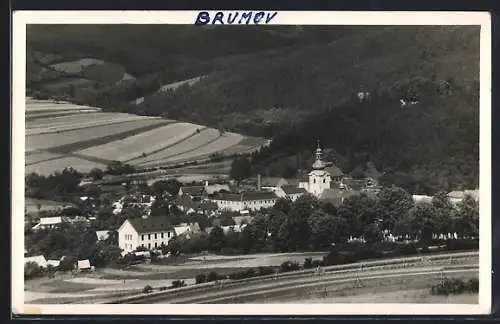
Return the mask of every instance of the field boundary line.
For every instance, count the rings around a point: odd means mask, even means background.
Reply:
[[[148,153],[148,155],[150,155],[155,154],[170,148],[176,145],[178,145],[187,140],[191,138],[205,130],[209,128],[208,127],[202,126],[199,130],[199,132],[195,131],[191,134],[173,143],[167,145],[159,149],[153,150],[154,151]],[[136,157],[124,161],[125,163],[134,161],[135,160],[139,159],[143,156],[136,156]],[[157,161],[155,160],[150,160],[153,161]]]

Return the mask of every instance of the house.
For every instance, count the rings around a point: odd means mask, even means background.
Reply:
[[[274,205],[279,197],[275,193],[268,191],[262,191],[260,192],[244,192],[240,194],[220,194],[216,197],[212,199],[217,205],[220,210],[239,211],[246,210],[259,210],[262,208],[268,208],[274,206]]]
[[[97,240],[100,241],[104,241],[108,239],[110,234],[110,231],[108,230],[99,230],[101,231],[96,231]]]
[[[206,193],[205,188],[205,186],[184,186],[179,189],[178,197],[179,196],[186,196],[193,200],[194,201],[198,201],[202,199]]]
[[[416,203],[432,203],[433,196],[421,195],[412,195],[413,201]]]
[[[230,186],[226,184],[209,184],[208,180],[207,182],[206,180],[204,190],[207,195],[212,195],[221,191],[223,191],[230,192],[231,190]]]
[[[236,216],[232,218],[235,224],[239,226],[243,224],[249,224],[253,221],[253,217],[251,216]]]
[[[83,260],[78,260],[77,265],[77,269],[80,271],[93,271],[94,269],[93,265],[92,267],[89,260],[87,259]]]
[[[261,178],[259,174],[257,182],[257,190],[259,191],[263,190],[264,191],[270,191],[275,192],[277,188],[282,186],[285,185],[289,185],[289,183],[286,179],[282,178],[272,177],[267,177]]]
[[[192,234],[200,232],[201,230],[198,223],[193,223],[189,224],[183,223],[179,225],[174,227],[174,231],[176,236],[179,236],[184,235],[188,240]]]
[[[299,197],[307,193],[307,192],[304,188],[300,188],[289,185],[284,185],[278,187],[275,192],[278,197],[283,198],[289,198],[293,201],[297,200]]]
[[[39,266],[45,268],[47,267],[47,261],[43,255],[38,255],[40,256],[25,257],[24,260],[24,264],[26,264],[30,262],[36,263]]]
[[[57,268],[60,264],[61,260],[47,260],[47,266],[51,266],[55,268]]]
[[[175,234],[174,229],[171,223],[163,216],[156,216],[154,217],[145,217],[125,220],[118,230],[119,247],[126,253],[134,251],[140,246],[148,249],[159,248],[162,244],[167,245],[169,241]]]
[[[178,196],[174,198],[170,206],[168,207],[171,207],[171,205],[175,205],[179,210],[184,211],[189,211],[187,210],[192,209],[196,210],[197,206],[197,204],[190,196],[186,195],[181,195],[183,196]]]
[[[56,216],[58,217],[41,217],[38,224],[37,224],[32,228],[33,230],[46,229],[58,228],[63,222],[63,220],[61,216]]]
[[[447,194],[448,198],[449,198],[450,202],[455,203],[455,204],[460,202],[467,196],[473,197],[472,198],[476,201],[480,200],[479,199],[479,190],[474,190],[454,191],[453,191]]]

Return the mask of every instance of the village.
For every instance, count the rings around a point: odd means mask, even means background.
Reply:
[[[96,181],[89,177],[82,179],[78,186],[85,188],[98,186],[111,188],[118,199],[108,202],[108,209],[102,207],[101,196],[79,196],[80,206],[73,204],[51,211],[37,211],[38,217],[31,215],[26,222],[26,235],[25,264],[45,269],[50,268],[49,275],[59,268],[77,273],[84,271],[94,271],[96,267],[106,266],[111,261],[117,263],[126,259],[128,263],[165,259],[184,253],[203,252],[233,253],[255,251],[254,246],[260,244],[256,234],[257,230],[263,230],[265,238],[277,241],[296,238],[293,233],[285,234],[284,226],[279,227],[264,224],[264,229],[254,221],[272,223],[278,205],[288,205],[281,210],[289,210],[291,205],[312,201],[321,203],[319,210],[342,214],[342,206],[353,197],[376,198],[384,188],[373,178],[354,178],[347,176],[333,164],[323,160],[323,152],[319,142],[314,154],[314,162],[306,177],[293,179],[263,177],[259,175],[239,182],[233,180],[216,182],[204,181],[200,183],[182,184],[175,180],[163,180],[148,186],[145,178],[129,178],[122,176],[106,176]],[[376,241],[397,242],[416,242],[424,235],[421,226],[416,231],[407,223],[405,232],[397,223],[388,224],[381,214],[359,227],[346,224],[342,235],[330,233],[320,235],[325,241],[311,247],[322,249],[336,243],[375,240],[366,236],[374,236]],[[431,230],[432,239],[445,240],[477,236],[463,222],[455,221],[462,226],[444,227],[437,223]],[[452,191],[444,197],[451,206],[459,206],[465,199],[477,204],[478,190]],[[69,235],[83,235],[82,241],[92,247],[86,251],[70,248],[72,238],[56,239],[61,232],[74,233]],[[435,204],[436,199],[431,196],[406,194],[412,201],[407,203],[418,206]],[[404,199],[399,188],[385,188],[400,196],[394,199]],[[377,224],[376,233],[366,231],[372,223]],[[338,217],[325,228],[341,225],[335,223]],[[317,214],[316,207],[311,207],[308,213]],[[234,237],[232,243],[228,243],[230,235]],[[67,252],[79,255],[60,255]],[[406,212],[415,207],[407,206]],[[315,233],[310,232],[313,242]],[[48,245],[44,240],[52,240]],[[100,250],[94,247],[101,244]],[[402,208],[395,212],[403,212]]]

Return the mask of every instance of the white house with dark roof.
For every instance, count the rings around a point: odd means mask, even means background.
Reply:
[[[206,193],[205,186],[184,186],[179,189],[178,196],[183,197],[181,196],[186,196],[193,200],[194,201],[198,201],[202,199],[205,195]]]
[[[260,191],[255,192],[244,192],[240,194],[220,194],[216,197],[211,200],[217,204],[219,210],[239,211],[246,210],[259,210],[262,208],[268,208],[274,206],[274,205],[279,197],[273,192],[267,191]]]
[[[134,251],[139,247],[144,247],[148,249],[152,249],[157,248],[163,244],[168,245],[169,240],[175,236],[174,228],[170,222],[164,216],[156,216],[154,217],[128,219],[122,224],[118,230],[119,247],[126,253]]]
[[[50,229],[59,227],[63,222],[63,218],[61,216],[58,216],[54,217],[41,217],[38,224],[37,224],[32,228],[33,230],[44,229]]]

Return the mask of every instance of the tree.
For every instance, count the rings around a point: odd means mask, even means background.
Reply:
[[[223,247],[224,247],[226,242],[226,238],[224,232],[222,228],[218,226],[217,226],[212,229],[212,230],[209,235],[209,246],[211,250],[216,252],[220,252]]]
[[[365,173],[362,166],[360,165],[359,165],[350,173],[351,177],[353,177],[355,179],[363,179],[365,177]]]
[[[338,209],[339,216],[349,224],[349,233],[358,237],[361,237],[364,233],[364,226],[372,223],[376,221],[377,211],[376,200],[365,194],[352,196],[347,198]]]
[[[94,180],[100,180],[102,179],[104,175],[104,171],[102,169],[98,168],[94,168],[89,171],[88,176],[92,178]]]
[[[435,221],[438,231],[442,233],[447,233],[451,231],[453,227],[453,219],[456,212],[454,207],[450,200],[445,192],[440,192],[433,196],[432,205],[434,209],[435,215]]]
[[[165,216],[169,214],[169,209],[168,202],[162,200],[162,199],[158,199],[154,201],[151,207],[150,217],[151,216]]]
[[[417,203],[410,211],[410,216],[412,223],[412,231],[413,235],[420,238],[424,243],[428,243],[432,239],[432,235],[437,232],[437,225],[435,219],[436,212],[434,207],[430,204],[422,203]]]
[[[290,164],[286,164],[283,169],[281,176],[284,178],[290,178],[296,175],[297,169],[295,168]]]
[[[288,216],[281,225],[278,232],[279,245],[280,245],[282,249],[288,250],[293,249],[303,249],[308,246],[310,238],[310,231],[308,221],[309,218],[315,209],[319,207],[317,200],[313,197],[309,195],[303,195],[296,200],[292,205],[292,207]]]
[[[473,237],[477,238],[479,235],[479,205],[477,201],[473,198],[467,195],[457,206],[457,219],[462,225],[461,227],[463,236]]]
[[[169,252],[173,255],[177,255],[183,251],[183,247],[185,246],[186,240],[184,237],[180,236],[176,236],[169,240],[167,248]]]
[[[310,237],[312,246],[317,249],[322,249],[330,247],[332,243],[337,243],[344,242],[348,235],[348,226],[345,220],[335,215],[328,214],[322,211],[318,210],[313,212],[308,221],[310,229]]]
[[[42,267],[39,266],[38,263],[34,262],[26,262],[24,266],[24,276],[25,280],[27,280],[38,277],[42,276],[44,272]]]
[[[177,196],[182,185],[180,182],[175,179],[169,179],[167,180],[160,180],[153,183],[153,190],[154,194],[158,197],[160,197],[164,195],[164,193],[168,193],[173,196]]]
[[[235,180],[238,184],[243,180],[251,176],[251,166],[250,162],[247,158],[243,157],[239,157],[239,158],[234,159],[231,165],[230,172],[230,177]]]
[[[377,208],[377,212],[382,221],[382,228],[393,231],[396,223],[399,219],[404,219],[409,211],[414,205],[413,197],[403,189],[395,186],[388,188],[384,188],[377,194],[378,201]]]

